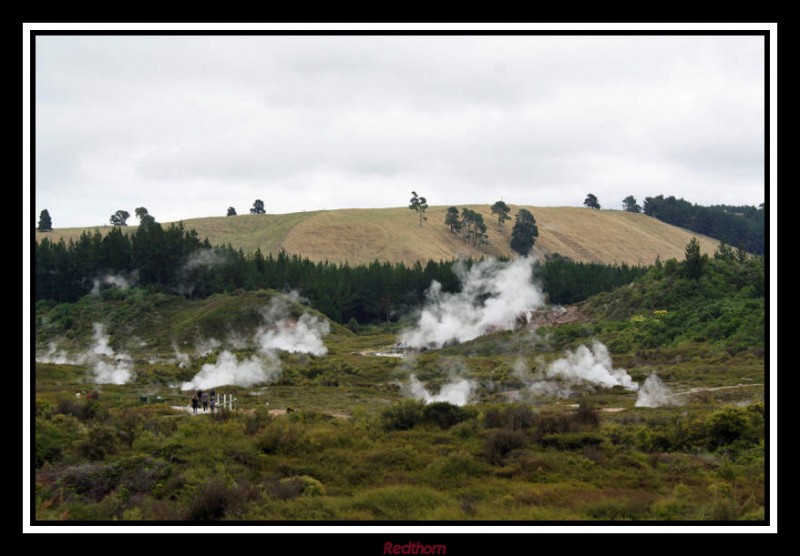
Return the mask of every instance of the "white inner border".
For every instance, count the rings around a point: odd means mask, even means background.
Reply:
[[[278,24],[256,23],[197,23],[175,24],[149,23],[25,23],[23,27],[23,331],[23,516],[23,533],[76,533],[99,532],[149,533],[157,532],[204,533],[248,533],[259,532],[304,534],[315,533],[459,533],[654,533],[777,533],[777,243],[777,185],[777,23],[729,23],[723,24],[675,23],[579,23],[547,24],[525,23],[449,23],[426,24],[394,23],[284,23]],[[664,526],[660,525],[614,526],[570,525],[553,527],[541,526],[474,525],[464,522],[460,525],[410,526],[331,525],[294,526],[226,526],[203,529],[196,526],[80,526],[31,526],[30,473],[30,391],[32,372],[30,346],[30,231],[34,225],[30,218],[30,34],[34,30],[181,31],[293,31],[398,31],[405,30],[428,31],[621,31],[722,31],[769,30],[770,69],[769,114],[770,169],[769,194],[770,225],[769,236],[770,276],[769,322],[770,377],[769,400],[770,446],[769,526]]]

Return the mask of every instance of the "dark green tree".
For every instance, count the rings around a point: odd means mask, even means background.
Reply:
[[[508,215],[511,209],[507,205],[504,201],[500,200],[495,203],[491,206],[491,212],[498,215],[498,221],[501,226],[503,225],[505,221],[511,219]]]
[[[144,207],[139,207],[135,209],[135,214],[140,221],[140,228],[146,228],[150,226],[155,223],[155,218],[149,214],[148,210]]]
[[[445,218],[445,225],[449,226],[451,233],[458,234],[461,229],[462,223],[459,217],[459,212],[458,207],[452,206],[447,209],[447,212]]]
[[[685,271],[688,278],[695,280],[699,279],[703,272],[703,267],[707,257],[702,255],[701,254],[699,241],[694,236],[687,244],[685,250]]]
[[[510,246],[513,250],[521,255],[528,255],[532,249],[535,242],[535,238],[539,235],[534,216],[526,209],[520,209],[516,216],[511,239]]]
[[[419,224],[421,228],[422,222],[427,219],[424,214],[428,207],[427,202],[425,197],[421,197],[414,191],[412,191],[412,197],[409,205],[409,209],[414,210],[419,214]]]
[[[127,219],[131,216],[128,212],[124,210],[118,210],[113,214],[111,215],[110,219],[110,223],[114,226],[127,226]]]
[[[596,196],[590,192],[585,199],[583,203],[586,206],[593,209],[600,209],[601,207]]]
[[[461,230],[463,234],[464,241],[476,247],[487,242],[487,227],[481,214],[468,208],[462,209],[461,224]]]
[[[718,245],[713,258],[728,261],[732,261],[735,257],[735,253],[732,247],[723,241]]]
[[[237,214],[237,213],[234,207],[230,207],[227,209],[227,213],[226,216],[236,216]]]
[[[629,194],[623,201],[623,210],[627,212],[637,213],[641,213],[641,206],[637,202],[635,197]]]
[[[261,199],[257,199],[254,203],[252,208],[250,210],[250,214],[264,214],[266,213],[264,203]]]
[[[37,228],[38,231],[43,232],[52,231],[52,222],[48,209],[44,209],[40,212],[40,216]]]

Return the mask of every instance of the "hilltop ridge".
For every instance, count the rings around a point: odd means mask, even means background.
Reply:
[[[448,260],[461,257],[514,256],[509,246],[513,219],[500,226],[488,205],[462,205],[483,215],[487,225],[488,243],[478,248],[467,244],[444,225],[446,206],[430,206],[426,213],[427,221],[420,227],[415,213],[406,208],[346,209],[280,214],[225,216],[187,219],[183,221],[186,228],[194,228],[201,238],[207,237],[212,244],[230,244],[249,253],[259,248],[264,254],[284,251],[318,261],[368,263],[375,260],[410,263],[429,260]],[[595,210],[577,207],[539,207],[511,205],[511,217],[522,207],[534,214],[540,232],[533,253],[542,257],[557,253],[577,261],[611,264],[651,264],[656,259],[683,258],[685,245],[693,236],[698,237],[703,252],[713,253],[719,241],[665,223],[645,215],[615,210]],[[46,236],[52,240],[77,238],[85,230],[107,233],[111,226],[55,229],[48,233],[36,233],[37,242]],[[132,234],[137,227],[129,226],[125,230]]]

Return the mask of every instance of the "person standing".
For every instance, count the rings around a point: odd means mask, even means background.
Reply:
[[[198,408],[199,404],[197,396],[194,396],[191,401],[193,410],[193,412],[196,416]]]
[[[205,413],[208,409],[209,400],[209,396],[208,392],[203,392],[202,397],[203,410]]]

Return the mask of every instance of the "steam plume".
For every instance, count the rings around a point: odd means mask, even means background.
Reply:
[[[546,374],[551,378],[558,378],[577,383],[586,382],[608,388],[620,386],[630,390],[638,390],[638,384],[634,382],[625,369],[614,369],[612,361],[606,346],[599,342],[593,342],[591,349],[582,344],[573,352],[568,350],[566,357],[555,361],[548,366]]]
[[[280,373],[280,363],[274,356],[266,358],[266,362],[262,358],[255,356],[239,361],[235,355],[226,350],[219,354],[215,363],[205,363],[191,381],[183,383],[182,390],[189,390],[197,388],[206,389],[227,385],[250,386],[269,381]]]
[[[307,353],[314,355],[323,355],[328,352],[322,338],[329,333],[330,327],[327,321],[305,312],[295,319],[291,314],[291,305],[301,300],[296,291],[286,295],[276,295],[261,312],[265,323],[256,330],[253,338],[258,354],[240,361],[228,350],[221,352],[215,364],[205,364],[192,380],[183,384],[183,390],[197,387],[208,388],[224,385],[250,386],[275,379],[281,371],[280,360],[276,352]],[[202,347],[207,353],[219,348],[220,342],[212,339],[214,343],[207,341]],[[243,340],[237,337],[237,341],[242,346]]]
[[[94,344],[87,353],[86,357],[93,365],[95,383],[102,384],[125,384],[130,380],[132,373],[132,358],[127,353],[117,353],[111,348],[105,326],[100,323],[93,323],[93,330]]]
[[[475,383],[464,378],[455,378],[442,386],[438,394],[431,394],[416,377],[417,376],[411,374],[407,388],[408,394],[412,397],[427,403],[445,401],[458,406],[462,406],[467,404],[475,387]]]
[[[133,270],[127,277],[122,274],[106,274],[93,280],[93,287],[90,293],[92,297],[97,297],[100,293],[101,285],[107,285],[118,288],[125,291],[138,282],[138,270]]]
[[[462,261],[452,267],[463,287],[459,293],[442,293],[440,283],[434,280],[427,292],[427,301],[414,328],[403,331],[401,341],[410,347],[416,348],[429,347],[438,348],[451,341],[465,342],[491,331],[513,329],[521,316],[529,316],[530,312],[543,305],[543,293],[531,282],[534,259],[524,256],[506,264],[493,259],[474,264],[469,270]]]
[[[634,407],[644,407],[653,408],[673,405],[677,405],[672,397],[672,392],[670,388],[663,383],[655,373],[652,373],[645,381],[640,389],[639,389],[636,402]]]
[[[294,291],[290,294],[273,297],[268,306],[261,311],[266,324],[258,328],[254,337],[258,350],[263,353],[282,351],[294,353],[307,353],[319,356],[327,354],[327,349],[322,338],[330,332],[329,322],[305,312],[297,319],[292,318],[290,312],[290,303],[297,303],[300,299],[298,293]]]

